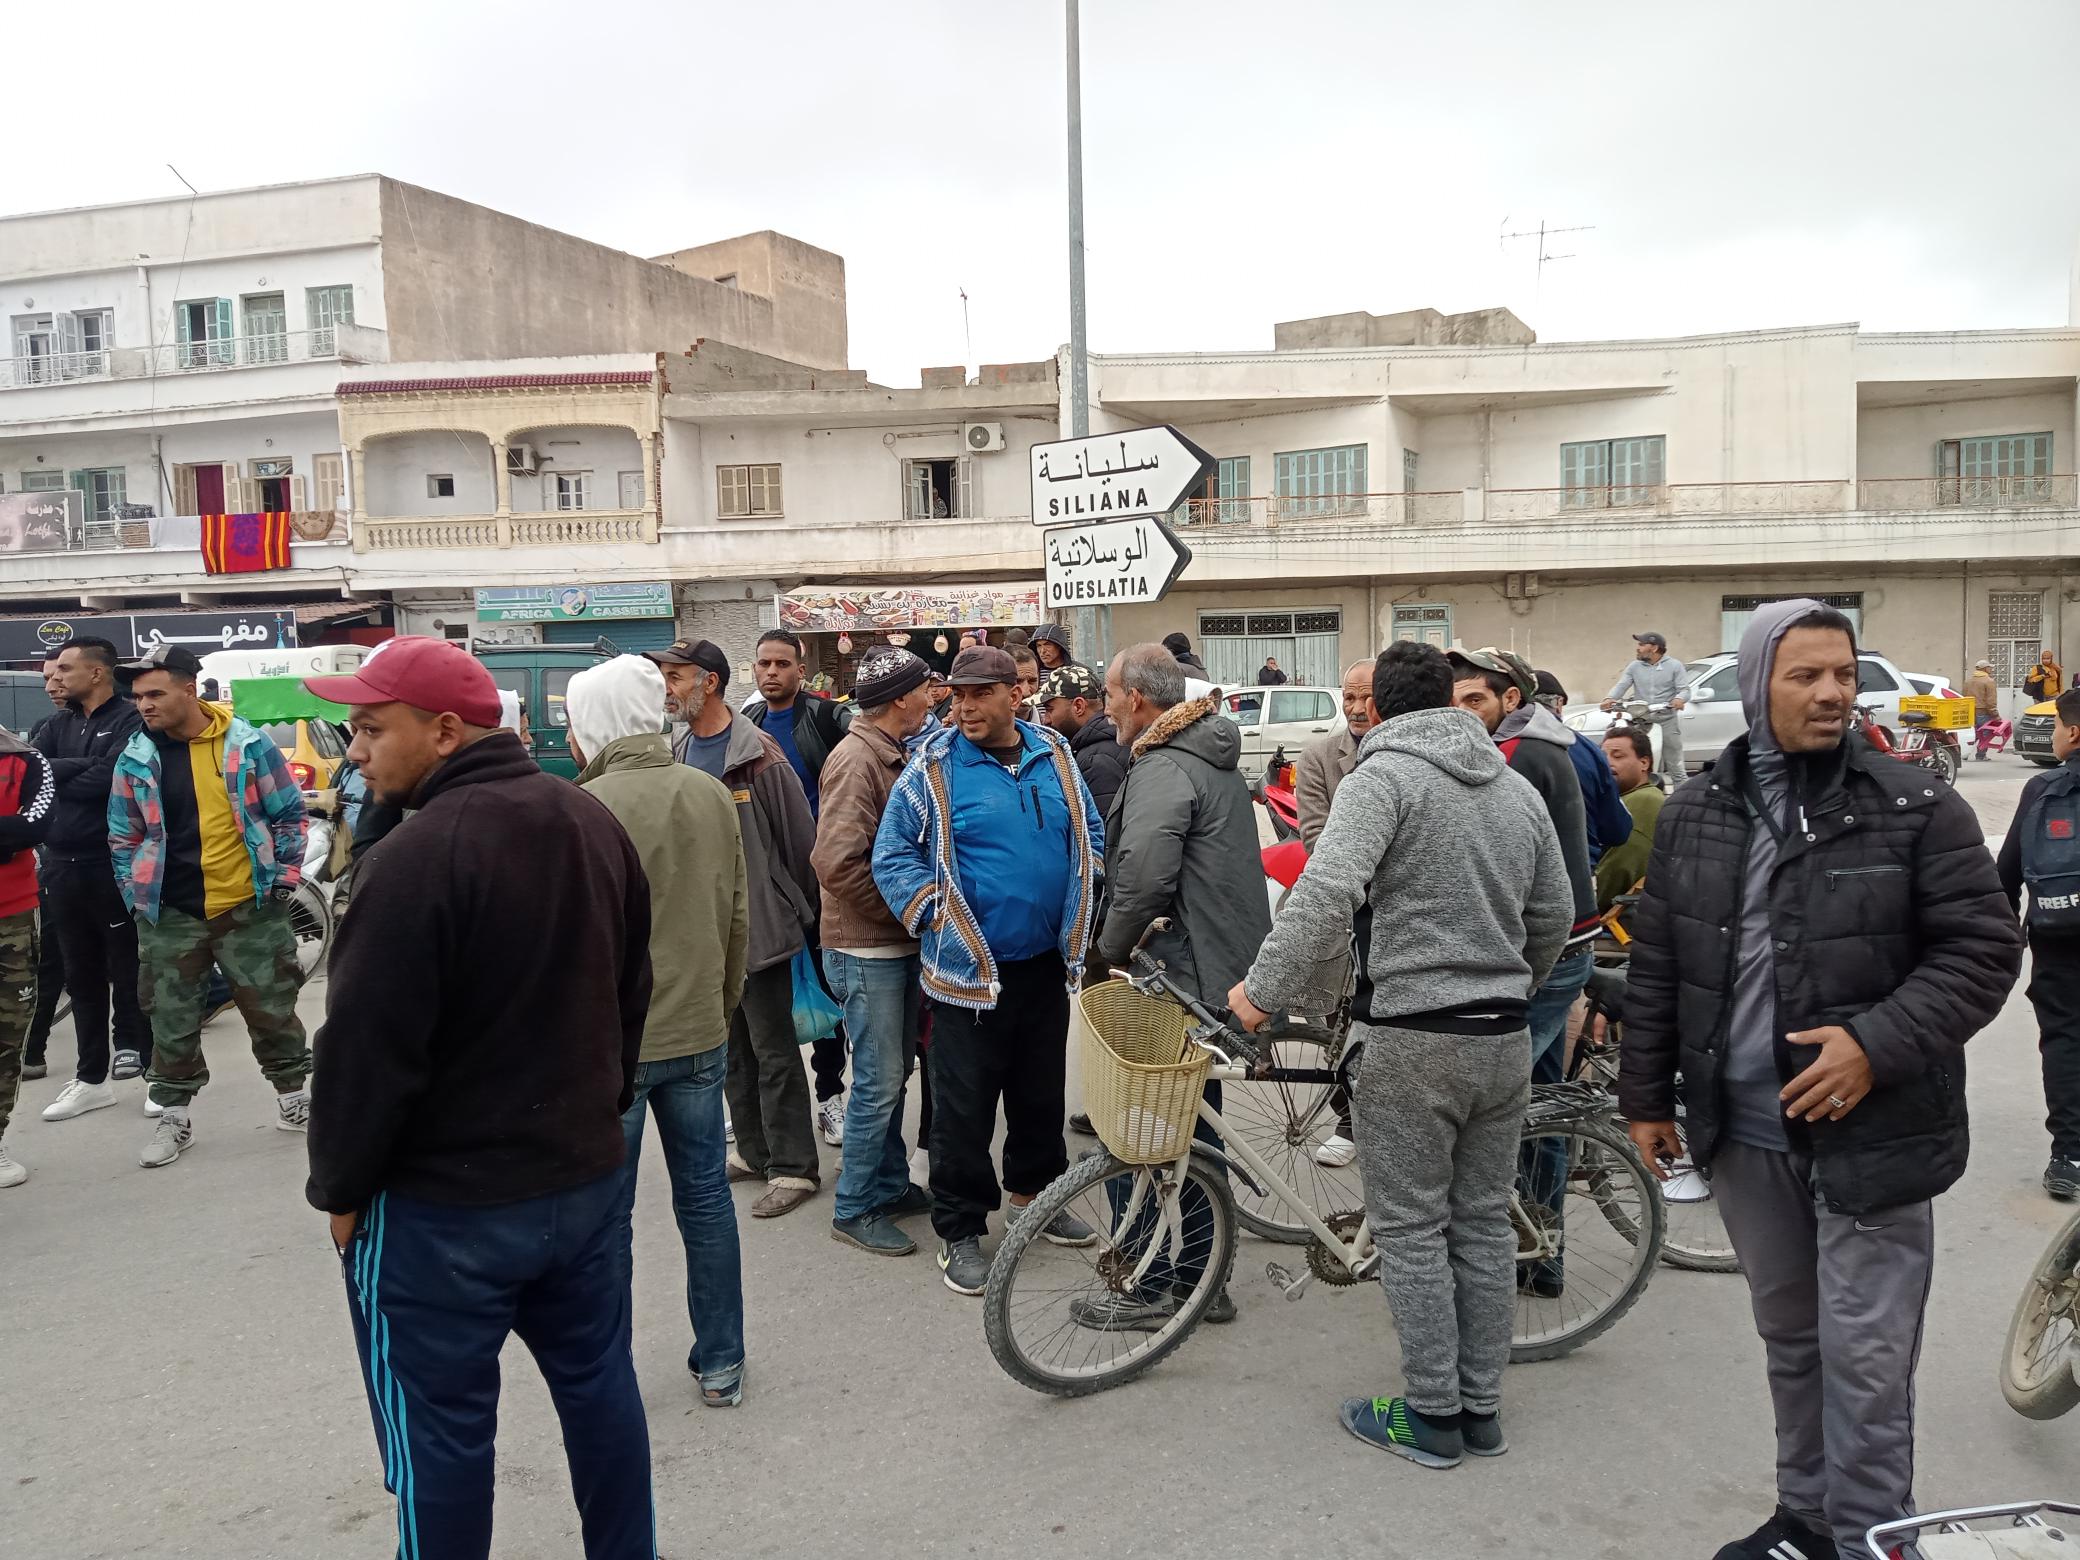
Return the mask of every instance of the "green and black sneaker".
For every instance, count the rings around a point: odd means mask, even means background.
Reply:
[[[1442,1423],[1419,1414],[1401,1397],[1344,1400],[1339,1417],[1345,1428],[1357,1438],[1428,1468],[1445,1469],[1458,1466],[1462,1458],[1463,1446],[1461,1433],[1456,1423]]]

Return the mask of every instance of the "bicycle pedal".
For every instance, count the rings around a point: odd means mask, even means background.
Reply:
[[[1314,1278],[1312,1271],[1303,1271],[1296,1277],[1287,1269],[1276,1263],[1268,1263],[1265,1270],[1267,1279],[1280,1290],[1286,1300],[1290,1302],[1300,1300]]]

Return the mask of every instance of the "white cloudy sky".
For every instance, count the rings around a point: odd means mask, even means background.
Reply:
[[[1273,320],[1347,309],[1512,307],[1549,340],[1852,320],[1888,329],[2064,324],[2080,214],[2080,144],[2071,115],[2080,8],[2073,0],[1486,0],[1084,0],[1084,81],[1092,349],[1269,347]],[[68,66],[77,95],[0,173],[0,207],[25,210],[176,192],[168,161],[204,190],[377,170],[642,254],[770,226],[843,253],[849,265],[853,361],[886,383],[914,383],[918,365],[1044,357],[1067,335],[1061,12],[1058,0],[787,0],[778,4],[381,0],[341,7],[115,0],[96,11],[94,91]],[[49,41],[77,26],[76,5],[16,0],[12,32]],[[1575,256],[1536,271],[1533,244],[1497,241],[1539,221],[1595,228],[1552,243]],[[963,344],[960,288],[972,299],[973,352]]]

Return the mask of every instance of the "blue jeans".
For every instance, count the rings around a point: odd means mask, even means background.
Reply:
[[[614,1205],[619,1176],[611,1173],[570,1190],[496,1206],[434,1204],[380,1192],[362,1214],[342,1259],[356,1344],[384,1468],[384,1487],[396,1496],[401,1560],[482,1560],[490,1554],[501,1347],[510,1333],[520,1336],[543,1374],[558,1414],[587,1560],[649,1560],[656,1554],[647,1426],[630,1350],[630,1292],[626,1264],[616,1259]]]
[[[727,1046],[719,1046],[698,1055],[637,1064],[633,1102],[622,1118],[628,1149],[620,1180],[616,1220],[619,1259],[625,1274],[632,1274],[633,1212],[646,1114],[654,1109],[670,1182],[672,1202],[685,1251],[687,1306],[695,1337],[687,1367],[697,1375],[732,1369],[745,1360],[741,1254],[735,1209],[727,1179],[723,1084],[727,1067]]]
[[[852,1089],[847,1099],[844,1134],[846,1149],[836,1188],[835,1218],[840,1221],[857,1219],[896,1200],[909,1186],[908,1158],[902,1134],[905,1086],[913,1058],[921,997],[919,956],[865,959],[824,948],[821,961],[829,989],[844,1011],[844,1029],[852,1044]]]
[[[1586,947],[1561,959],[1528,1003],[1527,1020],[1532,1046],[1532,1084],[1560,1082],[1564,1071],[1566,1025],[1575,1001],[1586,986],[1593,967],[1593,951]],[[1562,1214],[1567,1167],[1565,1143],[1558,1138],[1546,1138],[1520,1156],[1520,1175],[1527,1179],[1527,1196],[1553,1213],[1556,1228]],[[1558,1280],[1562,1275],[1562,1262],[1558,1259],[1533,1266],[1538,1273]]]

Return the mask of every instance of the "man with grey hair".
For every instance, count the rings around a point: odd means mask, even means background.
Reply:
[[[1295,802],[1303,841],[1311,851],[1321,834],[1338,787],[1355,766],[1358,746],[1376,721],[1371,690],[1375,661],[1369,658],[1352,663],[1343,676],[1341,693],[1346,725],[1308,742],[1299,761],[1295,784]]]
[[[1165,645],[1148,642],[1121,651],[1111,664],[1106,692],[1119,739],[1133,758],[1107,819],[1105,864],[1109,901],[1097,948],[1109,963],[1122,966],[1155,920],[1168,917],[1169,928],[1149,939],[1148,950],[1180,985],[1214,1005],[1245,975],[1270,929],[1251,796],[1239,770],[1240,735],[1209,698],[1184,699],[1185,670]],[[1156,1330],[1197,1283],[1210,1243],[1210,1212],[1186,1192],[1183,1250],[1176,1260],[1159,1259],[1136,1292],[1078,1304],[1078,1324],[1110,1330]],[[1225,1291],[1213,1300],[1207,1320],[1227,1321],[1236,1313]],[[1218,1148],[1218,1140],[1201,1122],[1197,1134]],[[1208,1083],[1209,1099],[1219,1108],[1218,1084]]]

